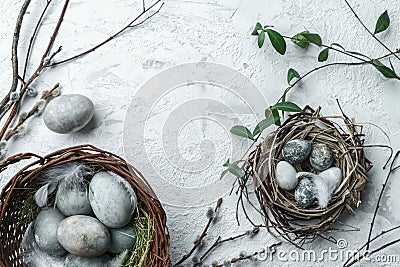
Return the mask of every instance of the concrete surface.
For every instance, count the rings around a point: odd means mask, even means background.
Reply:
[[[77,144],[89,143],[124,156],[123,135],[125,115],[135,94],[146,81],[162,71],[179,64],[198,61],[219,63],[230,67],[246,76],[257,86],[267,102],[275,102],[285,88],[287,68],[292,67],[303,73],[319,64],[316,59],[319,50],[315,47],[304,51],[288,43],[287,55],[279,56],[268,43],[261,49],[257,49],[256,40],[250,33],[256,21],[275,25],[280,32],[290,35],[306,29],[320,33],[326,43],[339,42],[350,50],[367,52],[372,56],[382,55],[387,52],[365,32],[342,1],[324,1],[310,0],[298,1],[276,0],[199,0],[187,1],[167,0],[161,12],[143,25],[126,33],[95,52],[76,61],[45,71],[32,86],[39,91],[51,88],[57,81],[61,83],[63,93],[81,93],[92,99],[96,110],[95,120],[85,129],[72,135],[60,135],[49,131],[38,116],[28,122],[25,134],[9,145],[9,154],[28,151],[45,154],[57,149]],[[160,135],[170,114],[181,120],[185,112],[172,113],[183,103],[196,107],[197,100],[204,97],[216,100],[230,97],[217,90],[206,89],[190,95],[178,90],[176,95],[161,94],[149,118],[145,135],[147,159],[129,160],[139,169],[150,161],[166,180],[182,189],[197,188],[203,194],[208,195],[201,187],[218,182],[222,166],[236,143],[243,149],[248,145],[240,139],[229,134],[228,129],[218,124],[218,119],[203,116],[199,119],[187,118],[186,123],[180,124],[175,147],[166,152],[162,147],[168,146]],[[388,134],[395,149],[400,147],[400,120],[397,107],[400,97],[400,81],[386,80],[370,66],[354,67],[339,66],[323,70],[304,81],[290,93],[289,99],[301,105],[322,106],[324,114],[335,114],[339,112],[335,99],[339,99],[348,115],[365,124],[368,144],[388,143],[383,134],[369,123],[377,124]],[[56,58],[61,59],[75,54],[96,44],[118,29],[141,9],[140,1],[114,0],[110,1],[76,0],[71,3],[54,47],[62,45],[64,50]],[[171,238],[171,258],[174,263],[188,250],[206,223],[206,210],[214,205],[211,201],[200,206],[182,202],[182,206],[165,204]],[[354,216],[344,216],[345,223],[358,227],[360,231],[335,234],[336,239],[343,238],[349,243],[347,249],[355,249],[365,241],[374,206],[386,171],[381,169],[387,157],[387,151],[380,149],[368,149],[367,154],[375,166],[370,175],[372,181],[363,196],[363,203]],[[11,75],[11,42],[16,17],[22,1],[16,0],[0,1],[0,86],[3,95],[10,85]],[[352,0],[351,3],[368,26],[373,29],[377,17],[387,8],[392,21],[389,30],[379,36],[389,47],[398,48],[400,7],[397,0],[371,1]],[[252,228],[240,213],[240,227],[235,220],[236,195],[226,196],[230,188],[221,188],[220,194],[225,195],[218,222],[213,225],[205,241],[209,246],[218,236],[227,237],[241,233]],[[276,242],[268,233],[263,232],[253,238],[247,238],[222,245],[205,262],[221,261],[237,256],[242,252],[251,253]],[[393,176],[384,196],[376,226],[376,232],[400,223],[398,215],[400,210],[398,194],[400,186],[398,173]],[[55,0],[43,24],[29,70],[34,69],[46,45],[64,1]],[[165,153],[180,155],[188,161],[198,161],[203,151],[212,151],[214,159],[200,169],[183,170],[172,161],[163,159]],[[25,51],[36,19],[45,1],[33,1],[25,20],[21,38],[21,51]],[[284,261],[274,258],[272,262],[245,262],[240,266],[340,266],[340,259],[322,262],[307,262]],[[324,249],[336,248],[335,244],[319,240],[308,247],[319,253]],[[254,103],[232,96],[226,105],[251,107]],[[228,116],[221,111],[213,111],[211,106],[205,106],[206,111],[217,113],[233,125],[239,121],[235,114]],[[400,263],[400,246],[385,251],[386,255],[395,255]],[[332,52],[328,62],[347,61],[345,57]],[[388,266],[389,263],[363,263],[359,266]],[[6,182],[12,170],[1,175],[1,186]],[[240,118],[247,125],[253,125],[254,117]],[[23,109],[32,106],[35,100],[29,99]],[[393,59],[394,67],[400,70],[399,61]],[[250,212],[257,222],[261,220],[255,212]],[[290,252],[292,247],[282,246],[278,248]],[[389,240],[399,235],[394,233]],[[398,262],[390,266],[400,266]]]

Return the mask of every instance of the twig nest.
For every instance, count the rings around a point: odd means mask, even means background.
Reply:
[[[93,213],[92,209],[89,202],[87,195],[87,191],[85,187],[74,188],[70,187],[67,187],[63,190],[57,190],[56,197],[56,203],[57,207],[60,211],[60,212],[66,216],[77,215],[92,215]]]
[[[341,213],[346,209],[352,212],[354,208],[359,206],[361,202],[361,194],[368,180],[367,172],[373,166],[365,156],[363,150],[364,141],[361,126],[356,125],[353,119],[348,118],[343,112],[341,116],[333,116],[325,117],[320,114],[320,108],[314,110],[307,106],[302,112],[291,114],[285,122],[265,139],[249,157],[245,178],[253,177],[256,188],[255,192],[258,199],[268,228],[280,238],[293,244],[300,245],[314,240],[326,232],[336,230],[335,222],[339,222]],[[294,181],[288,186],[284,183],[289,176],[285,172],[293,174],[293,170],[287,167],[290,162],[296,171],[296,177],[299,181],[297,187],[293,190]]]
[[[92,179],[89,186],[89,200],[93,211],[97,218],[106,226],[112,228],[121,228],[127,225],[131,220],[137,204],[137,197],[132,187],[122,178],[116,175],[104,171],[96,174]]]
[[[121,253],[126,250],[130,250],[135,246],[136,238],[136,233],[132,226],[125,226],[127,227],[116,229],[108,229],[110,230],[111,238],[111,243],[108,252],[113,253]]]
[[[276,177],[279,187],[285,190],[291,190],[295,189],[298,183],[298,180],[296,176],[296,171],[294,167],[292,165],[285,161],[281,161],[277,164],[276,169]]]
[[[329,168],[332,164],[334,160],[334,158],[333,151],[325,144],[317,144],[312,147],[312,149],[311,154],[309,159],[310,161],[311,166],[317,170],[322,171],[323,171]]]
[[[66,94],[58,97],[51,101],[46,107],[44,113],[44,123],[51,131],[62,134],[66,134],[78,131],[88,124],[92,118],[94,114],[94,106],[91,100],[83,95],[77,94]]]
[[[295,140],[291,140],[284,145],[282,150],[283,156],[284,159],[288,162],[292,164],[294,164],[299,163],[303,161],[310,155],[311,149],[312,149],[311,144],[308,140],[298,139],[293,139]]]
[[[66,258],[64,263],[64,267],[97,267],[108,266],[112,258],[109,254],[105,254],[101,256],[93,258],[86,258],[77,256],[73,254],[69,254]]]
[[[40,211],[35,220],[34,227],[34,238],[37,244],[42,250],[51,255],[63,255],[67,251],[62,247],[57,238],[57,228],[60,223],[65,217],[64,215],[60,213],[57,209],[53,208],[47,208]]]
[[[111,240],[110,232],[100,221],[92,217],[84,215],[74,215],[63,220],[59,225],[57,229],[57,238],[63,248],[69,252],[80,257],[91,258],[103,255],[109,248]]]

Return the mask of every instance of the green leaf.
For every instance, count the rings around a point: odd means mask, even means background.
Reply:
[[[383,76],[387,78],[391,78],[400,79],[398,75],[395,72],[395,71],[386,66],[378,60],[373,60],[372,63],[375,68],[382,74],[383,74]]]
[[[261,30],[262,30],[262,26],[261,23],[257,22],[255,27],[251,34],[254,35],[259,35],[258,31]]]
[[[273,106],[272,105],[272,109],[285,111],[290,112],[301,112],[302,110],[301,108],[294,103],[290,102],[282,102],[278,103]]]
[[[322,41],[321,37],[317,34],[313,33],[303,33],[302,35],[311,43],[316,44],[314,45],[320,46],[322,45]]]
[[[228,171],[228,169],[226,169],[221,173],[220,178],[221,179],[225,176]]]
[[[270,29],[266,29],[266,31],[273,47],[274,47],[276,51],[282,55],[284,55],[286,51],[286,43],[282,35],[274,30]]]
[[[230,164],[227,170],[234,175],[239,178],[245,177],[244,176],[242,169],[235,163],[231,163],[233,164]]]
[[[336,46],[340,48],[344,51],[345,51],[345,48],[341,45],[337,43],[332,43],[331,46]]]
[[[254,137],[255,136],[260,133],[264,131],[267,128],[275,123],[274,118],[272,117],[265,119],[259,122],[255,128],[253,132]]]
[[[273,118],[275,125],[279,126],[281,125],[280,118],[279,114],[277,110],[268,108],[268,109],[265,110],[265,117],[266,119],[271,118]]]
[[[263,45],[265,40],[265,32],[263,31],[261,31],[258,37],[258,46],[260,49]]]
[[[236,125],[231,128],[230,132],[236,135],[247,138],[253,140],[253,136],[249,129],[244,126],[240,125]]]
[[[309,33],[308,31],[304,31],[295,35],[291,38],[291,41],[297,45],[302,48],[307,48],[309,44],[309,41],[302,34]]]
[[[318,57],[318,61],[321,62],[323,62],[327,60],[328,59],[329,49],[330,48],[326,48],[324,49],[320,52],[320,53]]]
[[[224,167],[228,167],[230,163],[230,159],[228,157],[227,161],[223,164]]]
[[[375,29],[374,34],[377,34],[384,31],[389,27],[390,23],[390,19],[388,15],[388,11],[386,10],[385,12],[381,14],[377,21]]]
[[[295,78],[299,78],[301,77],[297,71],[295,69],[291,68],[288,70],[287,77],[287,81],[290,86],[290,82],[293,81],[291,80]]]

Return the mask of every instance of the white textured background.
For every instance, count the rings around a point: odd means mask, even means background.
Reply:
[[[320,33],[325,43],[338,42],[349,49],[367,52],[373,57],[387,53],[360,26],[343,1],[325,1],[311,0],[297,1],[275,0],[212,0],[174,1],[166,0],[161,13],[143,25],[128,32],[92,54],[73,62],[46,71],[33,85],[39,91],[50,88],[56,81],[62,84],[62,93],[81,93],[91,98],[95,104],[96,120],[88,129],[72,135],[59,135],[51,132],[44,127],[41,118],[34,118],[29,123],[25,135],[10,145],[9,154],[30,151],[45,154],[57,149],[76,144],[90,143],[123,156],[122,138],[125,113],[136,90],[148,79],[162,70],[177,64],[195,61],[217,62],[234,68],[250,78],[260,89],[268,101],[274,102],[281,94],[286,82],[286,70],[292,67],[303,73],[317,65],[317,48],[311,48],[305,51],[289,43],[286,56],[279,56],[268,43],[261,49],[257,48],[255,39],[250,33],[256,21],[275,25],[280,32],[290,35],[306,29]],[[334,67],[321,71],[309,78],[291,92],[289,99],[301,105],[322,106],[324,114],[334,114],[339,112],[334,99],[339,99],[348,115],[363,123],[377,123],[390,137],[394,148],[400,147],[400,119],[398,111],[398,103],[400,99],[400,82],[386,80],[370,66],[356,67]],[[77,0],[71,2],[55,46],[63,45],[63,51],[57,58],[68,57],[99,42],[122,26],[140,10],[140,1],[115,0],[103,1],[88,0],[84,1]],[[206,222],[205,213],[210,203],[194,208],[182,208],[165,205],[171,237],[171,258],[174,263],[188,250]],[[350,247],[355,248],[364,242],[381,183],[387,173],[381,169],[388,152],[369,148],[366,153],[375,166],[371,173],[372,184],[368,186],[363,198],[364,202],[354,215],[345,219],[346,223],[360,227],[360,232],[343,233],[334,236],[347,239]],[[23,1],[5,0],[0,2],[0,86],[2,95],[9,89],[11,78],[11,42],[16,16]],[[391,47],[398,48],[400,36],[400,6],[396,0],[380,1],[350,1],[358,13],[370,28],[374,27],[376,19],[387,8],[392,21],[389,30],[379,36]],[[235,220],[235,196],[225,197],[218,223],[213,225],[205,244],[210,244],[219,235],[226,237],[240,233],[250,228],[244,219],[239,227]],[[397,173],[389,185],[383,200],[376,227],[377,231],[399,223],[400,208],[398,195],[400,184]],[[260,233],[256,238],[225,244],[209,257],[206,263],[238,256],[241,251],[253,252],[275,242],[265,233]],[[51,9],[39,36],[32,62],[37,62],[46,45],[63,3],[57,0]],[[45,0],[32,2],[23,25],[20,51],[25,51],[35,20]],[[182,129],[183,139],[178,142],[188,158],[195,157],[184,148],[199,145],[202,138],[194,124],[192,128]],[[367,143],[384,143],[387,139],[375,128],[366,124]],[[185,186],[200,186],[202,181],[188,176],[181,176],[175,182]],[[318,240],[312,247],[317,251],[334,245]],[[339,266],[338,262],[322,263],[297,263],[306,266]],[[385,252],[392,255],[396,254],[400,263],[400,250],[398,246]],[[348,60],[332,52],[329,61]],[[274,266],[291,266],[296,264],[274,261]],[[266,262],[257,264],[246,262],[242,266],[267,266]],[[206,183],[212,182],[217,177],[203,177]],[[393,60],[395,67],[400,70],[400,62]],[[7,176],[2,174],[1,185],[7,180]],[[209,172],[219,172],[220,164]],[[134,163],[140,170],[140,159]],[[203,138],[211,133],[204,131]],[[365,263],[361,266],[377,266]],[[161,166],[167,169],[171,166]]]

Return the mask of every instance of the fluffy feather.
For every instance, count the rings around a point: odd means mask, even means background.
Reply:
[[[39,182],[44,185],[35,193],[35,201],[39,207],[43,207],[51,205],[48,200],[49,197],[56,189],[58,186],[58,190],[63,191],[68,188],[81,189],[84,185],[86,178],[93,175],[93,172],[90,167],[80,162],[75,161],[51,167],[43,171],[39,175]]]
[[[108,266],[109,267],[120,267],[124,265],[128,257],[128,250],[126,250],[124,251],[118,255],[115,256],[110,262]]]
[[[137,197],[135,192],[131,185],[130,185],[128,181],[118,175],[111,173],[113,178],[115,182],[120,183],[128,193],[130,198],[131,213],[133,214],[136,209],[137,203]]]
[[[46,253],[40,249],[36,242],[34,238],[34,234],[33,223],[30,223],[27,229],[24,234],[21,244],[20,248],[22,253],[24,263],[28,264],[33,267],[60,267],[64,266],[64,258],[60,257],[51,256]]]
[[[307,172],[299,172],[296,174],[296,178],[303,177],[308,177],[314,183],[316,194],[316,198],[318,199],[319,207],[323,209],[327,207],[329,202],[331,199],[333,191],[330,186],[328,181],[324,179],[320,176],[319,175]]]

